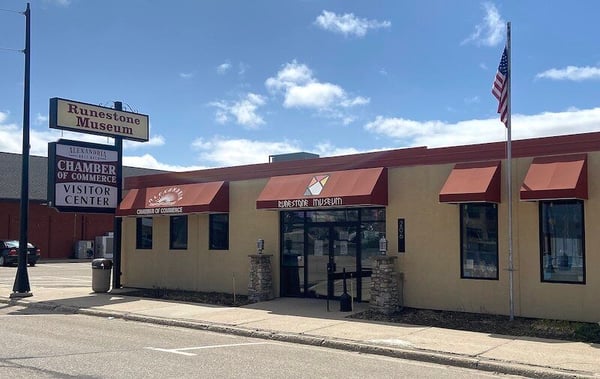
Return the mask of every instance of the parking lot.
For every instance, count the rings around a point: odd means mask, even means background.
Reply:
[[[34,267],[27,267],[29,281],[32,292],[37,288],[51,289],[52,288],[67,288],[74,287],[91,286],[91,280],[92,272],[90,260],[74,260],[70,261],[50,262],[41,261]],[[17,269],[16,265],[15,266],[0,267],[0,287],[13,286],[15,280]]]

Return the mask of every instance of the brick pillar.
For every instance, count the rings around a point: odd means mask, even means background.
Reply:
[[[395,268],[397,257],[393,256],[384,255],[373,257],[373,269],[371,279],[371,294],[369,305],[369,309],[387,314],[399,311],[402,305],[401,290],[401,278],[396,271]]]
[[[271,262],[272,255],[264,254],[255,254],[249,255],[250,259],[250,268],[248,288],[248,298],[250,302],[258,302],[270,300],[274,298],[273,291],[273,286]]]

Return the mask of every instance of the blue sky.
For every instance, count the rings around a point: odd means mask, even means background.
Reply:
[[[107,0],[32,0],[31,5],[31,155],[47,155],[47,143],[64,138],[112,144],[109,138],[48,129],[49,98],[58,97],[111,107],[114,101],[122,101],[127,110],[150,115],[150,142],[125,142],[124,165],[172,170],[184,170],[268,162],[268,155],[304,151],[330,156],[415,146],[439,147],[506,140],[506,132],[496,113],[497,103],[490,90],[506,38],[506,21],[512,25],[512,139],[600,131],[600,22],[600,1],[584,0],[575,2],[535,0],[494,2],[429,0],[411,1],[221,0],[217,1]],[[23,109],[23,54],[17,51],[24,47],[25,16],[5,10],[24,11],[27,2],[19,0],[3,0],[0,4],[0,151],[20,153]]]

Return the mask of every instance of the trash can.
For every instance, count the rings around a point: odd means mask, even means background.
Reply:
[[[110,285],[112,262],[111,260],[103,258],[98,259],[94,259],[92,262],[92,288],[94,292],[108,292]]]

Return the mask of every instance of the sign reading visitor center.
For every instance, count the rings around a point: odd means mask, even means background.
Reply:
[[[95,134],[112,137],[121,137],[125,139],[140,141],[149,141],[149,118],[147,115],[117,110],[110,108],[58,98],[50,98],[50,117],[49,124],[50,128],[68,130],[77,132]]]
[[[48,197],[49,205],[63,212],[114,213],[118,202],[118,186],[121,181],[118,176],[120,161],[116,148],[111,146],[65,140],[61,140],[48,144]]]

